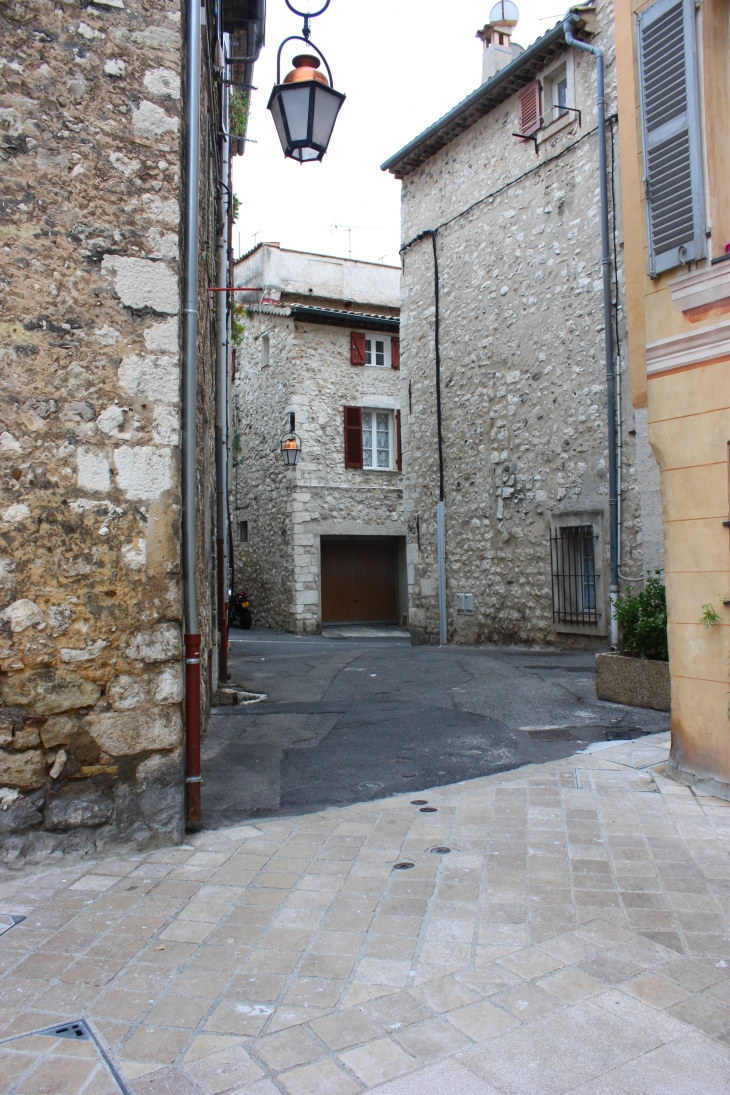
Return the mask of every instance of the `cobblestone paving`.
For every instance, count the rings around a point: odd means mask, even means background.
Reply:
[[[182,847],[4,882],[0,888],[0,914],[27,917],[0,936],[0,1039],[85,1016],[135,1093],[154,1095],[341,1095],[375,1089],[383,1095],[668,1095],[726,1095],[730,1090],[730,803],[702,797],[660,775],[668,737],[661,735],[432,791],[195,835]],[[1,1090],[32,1095],[105,1095],[117,1090],[89,1050],[39,1047],[36,1037],[0,1044]],[[428,813],[410,799],[427,799]]]

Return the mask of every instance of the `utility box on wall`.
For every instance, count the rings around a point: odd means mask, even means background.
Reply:
[[[474,595],[469,593],[457,593],[456,597],[457,609],[457,615],[474,615]]]

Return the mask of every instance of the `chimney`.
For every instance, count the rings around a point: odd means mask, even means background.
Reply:
[[[490,21],[475,35],[482,40],[484,48],[482,63],[482,83],[486,82],[507,65],[523,51],[523,47],[511,42],[511,36],[518,21],[519,13],[516,4],[511,0],[497,0],[490,13]]]

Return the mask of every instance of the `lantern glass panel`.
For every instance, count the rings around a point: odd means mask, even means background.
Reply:
[[[311,84],[281,87],[279,94],[279,100],[286,119],[290,140],[292,142],[306,141],[308,136],[310,93]]]
[[[285,152],[288,144],[281,108],[280,101],[278,95],[272,95],[269,105],[275,124],[276,128],[282,147]]]
[[[323,149],[327,148],[342,100],[341,96],[335,93],[329,88],[318,84],[314,89],[315,99],[312,138],[312,143]]]

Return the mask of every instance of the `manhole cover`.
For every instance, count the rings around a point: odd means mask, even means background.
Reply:
[[[428,801],[428,800],[419,799],[417,800],[412,800],[411,803],[412,805],[421,806],[426,805]]]
[[[421,807],[419,812],[429,813],[432,812],[437,812],[437,808],[430,806],[423,806],[425,807]]]
[[[436,846],[430,849],[432,854],[443,855],[448,854],[452,851],[449,847],[445,846]]]
[[[416,865],[412,862],[408,861],[400,861],[394,865],[394,869],[401,870],[405,870],[413,868]]]

